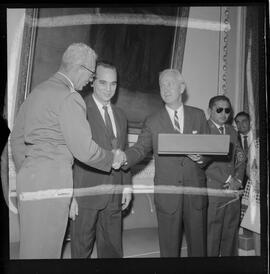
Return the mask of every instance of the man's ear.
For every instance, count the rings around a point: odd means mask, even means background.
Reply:
[[[182,95],[184,91],[185,91],[186,87],[185,83],[181,83],[180,87],[181,93]]]
[[[210,118],[211,113],[211,109],[209,107],[208,110],[208,114]]]

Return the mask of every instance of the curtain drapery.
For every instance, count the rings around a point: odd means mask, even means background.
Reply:
[[[180,10],[178,16],[187,15],[188,8],[166,7],[162,7],[140,8],[137,7],[133,8],[100,8],[99,12],[103,14],[109,14],[114,13],[125,14],[140,15],[144,15],[144,18],[155,16],[165,21],[173,18],[173,24],[166,24],[162,25],[152,24],[147,25],[138,21],[138,24],[128,24],[128,17],[127,24],[102,24],[90,26],[90,43],[98,54],[100,59],[104,59],[115,64],[118,70],[120,86],[133,91],[138,90],[144,93],[155,93],[159,91],[158,82],[158,76],[159,72],[166,68],[170,67],[175,31],[175,24],[177,17],[177,10]],[[183,55],[185,40],[180,41],[179,38],[185,36],[185,31],[180,33],[180,27],[178,27],[177,38],[175,45],[175,59],[180,56],[179,52]],[[178,66],[183,61],[177,58]],[[178,49],[180,46],[180,52]]]

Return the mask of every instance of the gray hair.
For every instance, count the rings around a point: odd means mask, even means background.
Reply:
[[[97,55],[94,50],[90,48],[90,47],[83,43],[73,43],[67,48],[62,57],[62,62],[61,66],[66,67],[70,66],[71,65],[82,65],[86,63],[91,57],[95,62],[97,58]]]
[[[162,79],[162,78],[168,74],[170,74],[174,76],[179,82],[180,83],[184,83],[185,85],[185,81],[182,75],[179,71],[180,70],[174,69],[166,69],[162,71],[159,74],[159,83]]]

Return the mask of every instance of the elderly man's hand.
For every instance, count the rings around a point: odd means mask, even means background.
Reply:
[[[223,187],[226,189],[233,190],[239,190],[242,186],[242,182],[239,180],[233,177],[230,177],[230,179],[226,181]]]
[[[202,164],[203,162],[201,159],[201,155],[199,154],[190,154],[188,155],[187,155],[191,160],[199,164]]]

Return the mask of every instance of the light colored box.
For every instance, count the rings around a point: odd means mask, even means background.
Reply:
[[[203,134],[205,135],[199,134],[181,134],[178,133],[174,134],[159,134],[158,139],[158,154],[192,154],[215,155],[227,155],[229,151],[230,137],[229,135],[209,135]]]

